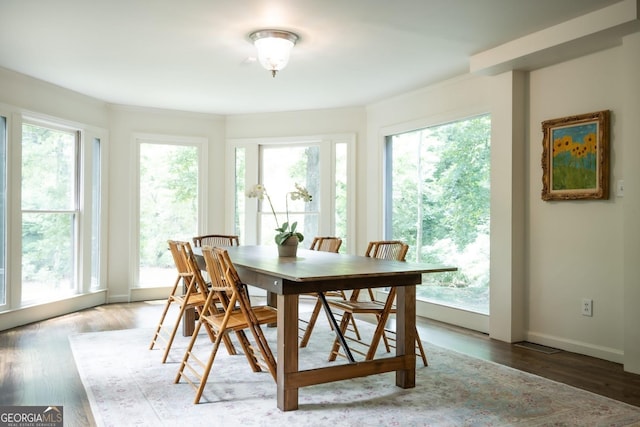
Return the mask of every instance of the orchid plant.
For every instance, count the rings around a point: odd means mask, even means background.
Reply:
[[[277,228],[275,229],[277,232],[275,239],[276,244],[283,245],[291,236],[296,236],[299,242],[303,242],[304,238],[303,234],[297,231],[297,222],[290,223],[289,218],[288,199],[295,200],[302,200],[305,202],[310,202],[312,198],[307,189],[295,182],[295,191],[288,192],[285,196],[286,216],[286,221],[280,226],[278,219],[271,200],[265,188],[262,184],[256,184],[246,193],[247,197],[262,200],[266,199],[274,216]]]

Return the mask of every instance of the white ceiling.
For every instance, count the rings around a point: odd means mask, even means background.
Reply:
[[[615,3],[620,0],[193,0],[0,0],[0,66],[115,104],[222,114],[234,114],[359,106],[468,72],[470,56],[517,38]],[[256,53],[246,35],[259,28],[281,28],[297,32],[301,39],[294,49],[288,66],[274,78],[252,59]]]

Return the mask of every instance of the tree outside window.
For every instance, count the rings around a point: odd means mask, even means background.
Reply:
[[[490,135],[491,125],[489,114],[396,135],[388,136],[387,155],[391,172],[386,176],[388,192],[387,205],[387,236],[405,241],[411,246],[406,260],[458,266],[458,272],[425,275],[423,285],[417,288],[418,298],[476,312],[488,314],[489,308]]]

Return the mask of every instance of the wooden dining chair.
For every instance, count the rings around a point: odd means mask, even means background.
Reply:
[[[326,236],[328,237],[314,237],[309,249],[312,250],[329,252],[338,253],[340,248],[342,244],[342,238],[337,237]]]
[[[164,350],[162,363],[165,363],[171,349],[175,336],[184,317],[184,313],[188,309],[200,310],[203,306],[208,296],[208,289],[201,276],[197,275],[189,263],[189,253],[192,253],[190,243],[181,241],[169,240],[168,245],[178,273],[165,304],[165,306],[157,326],[149,348],[153,349],[160,340],[164,345]],[[177,316],[172,326],[165,325],[165,321],[170,308],[173,305],[177,306],[179,311]]]
[[[195,282],[206,301],[210,292],[210,282],[206,281],[203,275],[201,268],[191,247],[186,241],[182,246],[182,250],[187,266],[195,278]],[[225,301],[221,299],[219,294],[214,294],[208,309],[211,311],[219,313],[223,312]],[[229,336],[225,336],[222,338],[229,355],[236,355],[237,353],[233,344]],[[194,306],[194,308],[187,307],[184,312],[183,319],[183,323],[187,321],[187,314],[189,310],[193,310],[199,315],[204,308],[204,304],[201,306]],[[215,342],[215,332],[207,325],[204,326],[212,342]],[[244,348],[246,344],[246,340],[241,330],[236,334],[239,341]],[[196,316],[191,320],[195,323]]]
[[[309,320],[300,319],[300,323],[299,330],[301,334],[300,339],[300,347],[304,349],[307,345],[322,307],[322,302],[317,294],[302,294],[312,296],[316,301]],[[315,237],[309,249],[312,250],[338,253],[342,243],[342,239],[338,237],[328,237]],[[330,291],[324,292],[325,298],[337,298],[346,302],[347,299],[345,293],[341,291]],[[352,328],[358,339],[361,339],[354,319],[352,322]],[[333,329],[332,322],[328,319],[331,328]]]
[[[194,246],[197,247],[201,247],[206,245],[214,247],[218,247],[239,246],[239,237],[236,235],[210,234],[206,235],[196,236],[192,238]]]
[[[206,301],[199,319],[180,366],[174,383],[178,383],[183,378],[196,389],[195,404],[199,403],[204,390],[216,356],[223,338],[232,332],[250,330],[255,345],[243,345],[250,365],[255,372],[267,370],[276,381],[276,361],[260,326],[266,324],[272,324],[277,322],[277,313],[275,308],[266,305],[252,306],[250,302],[247,287],[242,283],[226,249],[216,247],[204,246],[202,250],[208,274],[212,278],[211,292]],[[194,346],[199,337],[200,328],[207,325],[213,329],[216,338],[213,343],[207,361],[201,361],[195,353]],[[223,302],[224,312],[221,313],[211,308],[215,294]]]
[[[348,301],[332,300],[328,302],[330,306],[342,312],[342,319],[340,325],[340,329],[347,339],[367,348],[367,353],[350,347],[350,350],[365,356],[365,360],[371,360],[376,353],[379,342],[383,340],[387,353],[395,346],[395,331],[386,328],[389,316],[396,313],[395,298],[397,291],[396,287],[390,287],[387,299],[382,301],[376,299],[374,289],[366,288],[366,295],[369,299],[361,298],[361,290],[354,290]],[[405,242],[394,240],[388,241],[371,241],[365,253],[366,257],[404,261],[409,247]],[[353,338],[346,334],[349,322],[354,320],[357,314],[364,314],[375,315],[377,323],[376,328],[370,343],[366,343],[357,337]],[[429,365],[416,327],[414,332],[416,339],[416,352],[422,359],[424,366]],[[340,353],[340,343],[336,338],[328,360],[333,361]]]
[[[192,237],[194,247],[201,247],[206,245],[214,247],[220,247],[239,246],[239,238],[237,235],[215,234],[206,234]],[[185,324],[190,325],[194,325],[197,317],[195,310],[189,309],[185,311]]]

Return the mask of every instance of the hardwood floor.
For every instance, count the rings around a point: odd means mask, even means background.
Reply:
[[[6,331],[0,332],[0,405],[59,405],[64,407],[65,426],[83,426],[94,425],[88,399],[78,375],[69,345],[68,336],[77,333],[136,328],[153,328],[159,319],[163,301],[106,305],[24,326]],[[563,351],[551,355],[490,339],[486,335],[421,318],[419,322],[420,334],[423,340],[466,354],[516,368],[640,407],[640,375],[625,373],[619,364]]]

